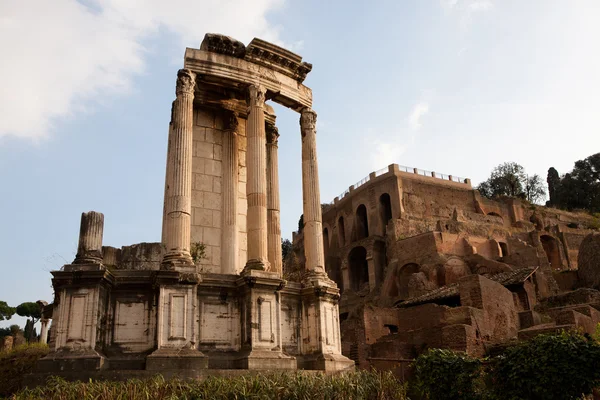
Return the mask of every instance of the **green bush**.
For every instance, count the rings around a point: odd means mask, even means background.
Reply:
[[[480,399],[482,390],[482,374],[481,361],[464,353],[445,349],[431,349],[417,357],[414,365],[415,377],[415,388],[424,398],[435,400],[439,399],[458,400]]]
[[[489,385],[493,392],[494,398],[505,400],[527,399],[532,400],[565,400],[581,398],[583,394],[587,395],[592,393],[593,388],[600,385],[600,345],[595,340],[587,338],[577,332],[564,332],[556,335],[540,335],[527,342],[522,342],[510,347],[500,356],[492,360],[489,376]]]
[[[160,375],[148,380],[138,380],[134,379],[123,382],[91,381],[83,383],[79,382],[68,382],[60,378],[53,377],[48,380],[46,386],[24,390],[14,395],[11,399],[59,399],[63,400],[98,399],[107,400],[112,399],[143,400],[152,399],[263,399],[310,400],[329,399],[352,400],[364,399],[383,400],[399,400],[406,399],[405,389],[390,372],[384,373],[360,371],[331,376],[306,373],[285,373],[235,377],[236,378],[211,377],[204,380],[180,380],[176,379],[165,381]]]
[[[25,344],[6,352],[0,352],[0,397],[9,396],[21,388],[23,376],[32,371],[38,359],[46,355],[49,351],[48,346],[36,343],[34,344]]]

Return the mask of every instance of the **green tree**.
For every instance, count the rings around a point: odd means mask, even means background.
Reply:
[[[560,177],[558,171],[554,167],[550,167],[548,171],[547,178],[549,200],[547,203],[548,206],[553,206],[557,205],[557,191],[560,185]]]
[[[542,179],[537,174],[530,177],[527,176],[523,167],[517,163],[511,162],[506,162],[495,167],[488,179],[480,184],[477,188],[482,195],[489,198],[499,197],[503,196],[524,198],[532,202],[539,202],[545,198],[546,193]]]
[[[532,176],[527,176],[524,189],[524,193],[525,197],[529,202],[534,203],[539,203],[544,200],[546,196],[546,192],[544,186],[542,178],[539,175],[535,174]]]
[[[583,209],[593,213],[600,212],[600,152],[583,159],[576,162],[572,171],[561,178],[558,186],[556,189],[556,205],[561,208],[569,210],[578,209]]]
[[[291,252],[293,247],[291,241],[288,239],[282,239],[281,243],[282,249],[282,259],[285,260],[289,253],[290,254]]]
[[[33,302],[26,302],[17,306],[16,309],[17,314],[21,316],[31,318],[32,327],[41,317],[41,307],[37,303]],[[34,330],[32,329],[28,332],[29,336],[27,337],[28,341],[33,341],[33,336]]]
[[[0,301],[0,321],[6,320],[10,320],[13,314],[14,315],[16,311],[15,307],[10,307],[5,301]]]

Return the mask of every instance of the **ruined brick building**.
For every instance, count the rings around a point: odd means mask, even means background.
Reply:
[[[341,290],[340,311],[343,353],[365,367],[392,368],[394,360],[411,359],[428,347],[445,347],[480,355],[493,344],[519,338],[526,338],[541,332],[576,326],[592,333],[600,317],[595,305],[600,299],[600,292],[584,289],[568,294],[576,287],[594,286],[581,281],[577,271],[579,250],[586,235],[591,243],[597,243],[599,235],[592,235],[597,222],[592,216],[533,205],[518,199],[488,200],[472,188],[470,180],[393,164],[385,169],[372,173],[323,207],[323,233],[327,272]],[[287,269],[302,264],[303,232],[294,232],[294,255],[288,259]],[[594,277],[600,269],[600,251],[583,267]]]

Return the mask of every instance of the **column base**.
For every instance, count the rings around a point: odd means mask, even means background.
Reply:
[[[307,355],[303,356],[300,364],[302,369],[323,371],[327,373],[333,373],[347,370],[351,370],[355,368],[355,362],[352,360],[342,355],[336,354],[315,354],[313,355]]]
[[[208,369],[208,357],[198,350],[192,349],[163,348],[155,351],[146,358],[146,370],[156,371],[173,370],[191,370]]]
[[[256,260],[248,260],[244,269],[244,271],[256,270],[261,271],[269,271],[270,267],[270,263],[266,260],[258,260],[254,259]]]
[[[295,357],[289,356],[277,351],[261,350],[249,350],[240,358],[236,360],[237,368],[241,369],[256,370],[297,370],[297,362]]]
[[[180,253],[165,254],[161,263],[161,269],[168,270],[173,270],[185,272],[196,272],[196,266],[193,261],[190,255],[182,252]]]

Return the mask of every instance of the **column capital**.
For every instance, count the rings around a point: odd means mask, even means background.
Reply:
[[[267,144],[277,146],[278,144],[278,140],[279,136],[278,129],[274,124],[271,124],[267,123],[266,125],[265,123],[266,136]]]
[[[301,110],[300,121],[301,130],[303,135],[305,130],[309,130],[316,131],[316,127],[317,113],[313,110],[307,107],[306,107]]]
[[[193,94],[196,83],[196,77],[195,73],[188,69],[180,69],[177,74],[176,89],[176,95],[178,96],[181,94]]]
[[[247,93],[247,97],[246,101],[248,106],[253,106],[263,108],[265,104],[265,99],[266,91],[265,87],[260,85],[256,85],[252,84],[253,85],[248,86]]]
[[[237,132],[239,126],[238,115],[236,112],[232,111],[225,113],[224,123],[225,121],[225,129],[223,130],[228,131]]]

